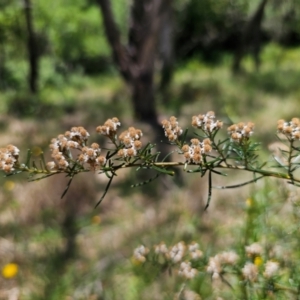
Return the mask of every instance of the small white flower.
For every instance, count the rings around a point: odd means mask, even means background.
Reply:
[[[222,269],[221,265],[220,256],[216,255],[217,256],[211,257],[209,258],[209,262],[207,268],[206,267],[207,272],[212,274],[213,278],[217,278],[220,276],[217,276],[221,273]]]
[[[187,279],[191,279],[195,277],[198,273],[198,270],[194,268],[191,267],[191,263],[189,262],[182,262],[180,265],[180,270],[179,268],[178,275],[179,275],[186,278]]]
[[[232,251],[227,251],[229,252],[224,252],[219,255],[221,255],[221,259],[222,263],[227,264],[234,265],[237,261],[239,257],[236,253]]]
[[[193,244],[188,245],[188,249],[191,257],[193,260],[196,260],[202,257],[203,255],[202,251],[199,250],[199,244],[195,243],[191,243]]]
[[[156,254],[166,254],[168,251],[168,249],[165,243],[160,243],[159,245],[155,245],[154,248],[154,250]]]
[[[175,263],[177,263],[181,261],[184,255],[185,250],[185,246],[183,242],[180,242],[175,245],[169,250],[168,257]]]
[[[268,261],[267,261],[265,265],[265,270],[263,274],[266,278],[270,278],[274,276],[278,272],[279,268],[279,264],[278,262]]]
[[[263,251],[263,249],[261,245],[257,243],[254,243],[250,245],[245,247],[246,252],[248,256],[250,256],[261,255]]]
[[[245,279],[249,281],[253,282],[257,281],[258,275],[258,269],[256,265],[248,262],[248,263],[244,264],[246,265],[242,268],[242,273]]]
[[[134,249],[134,251],[133,255],[135,259],[141,262],[143,262],[147,259],[146,258],[145,256],[149,253],[149,249],[144,246],[145,245],[140,245],[140,246]]]

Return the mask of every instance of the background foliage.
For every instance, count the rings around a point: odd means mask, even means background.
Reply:
[[[64,199],[59,199],[67,181],[63,176],[35,183],[26,183],[23,177],[1,178],[0,205],[0,269],[11,263],[18,265],[18,273],[10,278],[0,277],[0,299],[14,299],[13,294],[22,299],[174,299],[184,283],[176,274],[149,264],[144,266],[136,265],[132,259],[133,249],[143,243],[149,248],[163,241],[169,246],[183,240],[186,244],[197,240],[206,259],[226,250],[234,250],[242,255],[245,244],[260,242],[264,248],[264,260],[269,258],[272,249],[280,247],[283,255],[276,258],[281,264],[280,282],[294,288],[300,287],[300,277],[298,267],[299,254],[299,198],[297,189],[273,180],[268,180],[239,190],[214,191],[214,197],[208,212],[203,211],[206,199],[206,178],[185,174],[180,184],[165,180],[133,190],[130,185],[140,181],[144,175],[126,171],[119,175],[106,199],[97,210],[93,209],[107,183],[104,178],[91,174],[81,174]],[[279,149],[276,138],[276,121],[281,118],[288,120],[295,116],[299,106],[300,52],[300,6],[297,0],[280,1],[269,0],[262,24],[261,68],[257,71],[250,50],[242,59],[242,73],[232,74],[231,69],[237,47],[237,38],[261,1],[212,1],[176,0],[173,4],[174,36],[174,73],[167,92],[168,102],[164,101],[165,93],[156,89],[156,96],[159,118],[171,115],[178,117],[183,128],[188,126],[192,115],[212,110],[227,124],[250,120],[256,123],[254,140],[262,143],[260,155],[266,159]],[[111,50],[106,40],[100,12],[94,1],[48,1],[36,0],[31,2],[40,61],[39,72],[39,91],[35,95],[29,92],[27,81],[28,72],[27,33],[25,23],[23,1],[0,1],[0,110],[1,144],[15,143],[25,153],[29,146],[37,156],[42,150],[49,154],[48,147],[51,138],[75,125],[83,125],[91,133],[108,118],[115,116],[120,118],[125,127],[133,125],[129,89],[121,80],[111,57]],[[204,299],[240,297],[240,291],[234,291],[226,284],[211,285],[210,275],[204,272],[193,281],[186,283],[186,290],[192,290]],[[124,40],[128,34],[130,5],[129,1],[112,1],[114,14]],[[147,124],[139,124],[148,139],[153,141],[153,133]],[[242,180],[233,173],[224,181],[234,184]],[[105,148],[105,141],[95,135],[95,139]],[[267,300],[275,295],[265,294]],[[260,299],[254,293],[252,299]]]

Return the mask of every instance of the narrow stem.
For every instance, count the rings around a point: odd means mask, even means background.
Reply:
[[[242,146],[244,157],[244,164],[247,169],[248,166],[248,155],[247,151],[248,145],[247,140],[243,141],[242,142]]]
[[[292,162],[293,146],[293,140],[290,140],[290,145],[288,159],[288,173],[291,178],[292,182],[294,181],[292,171]]]
[[[223,161],[227,166],[226,157],[223,152],[215,142],[215,135],[216,135],[218,131],[217,129],[217,132],[213,133],[215,134],[209,133],[209,137],[211,141],[213,146],[219,154],[220,155],[222,159],[221,161]]]
[[[255,169],[249,166],[240,166],[230,165],[225,162],[215,167],[217,169],[241,170],[263,175],[263,176],[267,177],[271,177],[278,178],[286,180],[291,180],[294,182],[300,183],[300,178],[294,178],[289,174],[271,171],[259,169]],[[111,170],[115,172],[120,169],[130,168],[137,167],[146,167],[150,168],[153,166],[164,168],[183,166],[187,165],[196,166],[195,164],[182,162],[154,162],[144,165],[140,163],[133,162],[135,163],[130,163],[113,166],[104,168],[108,171]],[[40,169],[33,169],[26,167],[19,167],[18,170],[25,172],[33,173],[38,174],[49,174],[70,173],[66,170],[58,170],[48,171]],[[85,169],[80,169],[75,171],[75,173],[88,172],[93,170]],[[204,170],[207,166],[203,166]],[[212,169],[211,167],[208,169]]]

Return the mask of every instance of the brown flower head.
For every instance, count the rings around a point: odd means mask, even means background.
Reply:
[[[193,116],[192,119],[192,126],[198,128],[200,128],[205,131],[211,132],[218,129],[222,128],[223,124],[223,122],[219,121],[220,120],[215,121],[215,113],[212,111],[210,111],[203,115]]]
[[[161,122],[162,126],[163,127],[165,132],[165,136],[167,137],[170,142],[175,142],[182,133],[183,132],[181,128],[181,127],[178,126],[178,122],[176,117],[172,116],[169,120],[164,120]]]
[[[282,119],[278,120],[277,125],[277,131],[280,133],[284,134],[288,139],[293,140],[300,140],[300,120],[297,118],[291,118],[293,119],[289,122],[286,122]]]
[[[230,135],[232,141],[239,143],[245,140],[248,140],[253,133],[254,127],[254,123],[250,122],[246,123],[240,122],[240,123],[229,126],[227,130]]]
[[[124,148],[118,151],[118,156],[123,157],[132,157],[136,156],[138,152],[142,147],[142,143],[140,140],[143,135],[142,131],[133,127],[129,127],[128,130],[127,130],[123,132],[119,135],[119,139]]]
[[[16,146],[10,144],[4,148],[1,148],[0,151],[0,169],[4,171],[6,173],[10,173],[15,170],[15,168],[18,163],[18,159],[20,151]]]
[[[191,139],[191,145],[184,145],[181,149],[187,162],[190,163],[201,164],[203,161],[203,155],[208,154],[212,149],[211,145],[211,141],[207,138],[203,140],[203,142],[202,143],[199,139],[193,138],[195,139]]]
[[[109,119],[101,126],[98,126],[96,129],[97,133],[101,134],[102,135],[110,137],[114,137],[117,131],[118,127],[120,127],[121,124],[118,118],[114,117],[115,118]]]

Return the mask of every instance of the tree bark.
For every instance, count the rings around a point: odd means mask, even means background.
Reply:
[[[159,35],[159,52],[161,64],[161,73],[160,86],[159,88],[162,95],[162,100],[164,104],[168,104],[170,99],[169,90],[170,83],[172,80],[174,68],[174,28],[173,11],[171,7],[163,11],[164,12],[161,29]]]
[[[159,33],[162,23],[162,18],[164,11],[170,8],[172,0],[134,0],[132,5],[130,23],[129,34],[127,46],[122,44],[120,34],[112,13],[110,0],[96,0],[101,10],[106,34],[109,43],[112,49],[114,60],[122,76],[132,90],[132,101],[135,118],[157,127],[157,116],[154,93],[154,65],[157,54],[157,46]]]
[[[260,61],[259,57],[261,45],[261,27],[264,15],[265,8],[268,0],[262,0],[258,6],[252,17],[248,21],[241,35],[240,43],[238,46],[236,51],[232,68],[233,72],[236,73],[240,71],[241,67],[241,61],[245,54],[247,47],[252,46],[252,53],[255,61],[256,69],[258,70],[260,65]]]
[[[29,69],[28,80],[30,91],[35,94],[38,90],[38,51],[37,46],[34,29],[33,23],[32,12],[32,7],[31,0],[24,0],[24,11],[26,23],[27,33],[27,46],[29,65]]]

